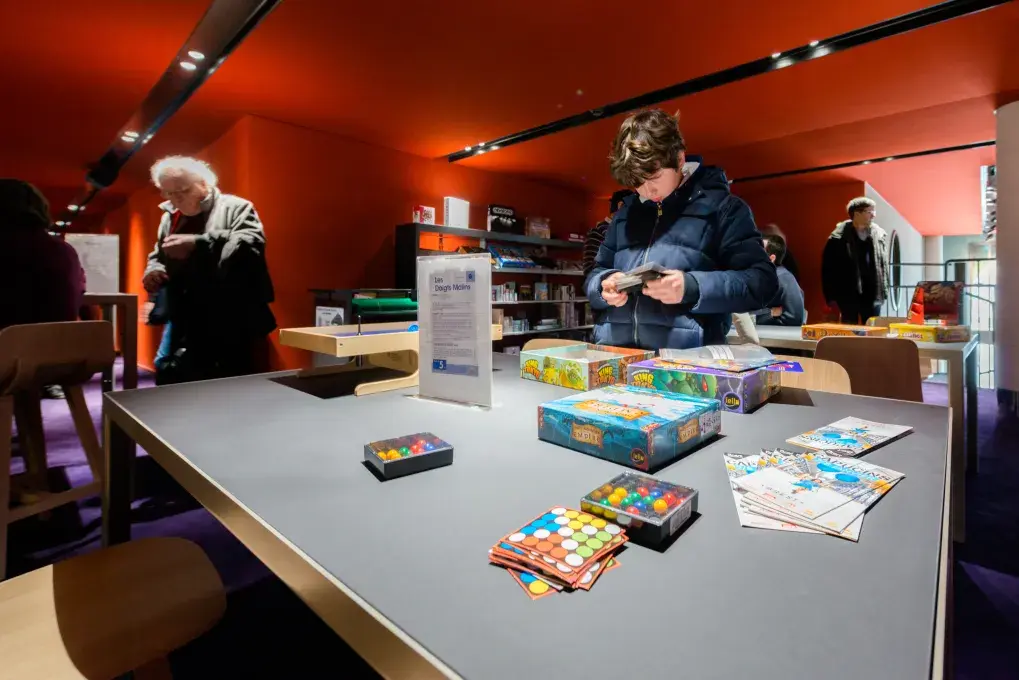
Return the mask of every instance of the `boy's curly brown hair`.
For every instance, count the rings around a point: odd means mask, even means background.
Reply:
[[[686,150],[685,140],[680,129],[678,117],[659,109],[651,109],[630,115],[622,124],[614,140],[612,152],[609,157],[612,176],[623,186],[637,188],[663,168],[679,170],[679,155]]]

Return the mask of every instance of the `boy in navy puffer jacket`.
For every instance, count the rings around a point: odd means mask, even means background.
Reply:
[[[733,313],[752,312],[767,306],[778,290],[777,272],[764,249],[748,205],[731,193],[723,170],[702,164],[699,158],[687,157],[677,118],[661,110],[649,110],[628,117],[618,132],[610,159],[612,174],[621,184],[636,190],[614,217],[596,257],[596,265],[586,279],[586,291],[594,310],[607,310],[595,328],[595,341],[602,344],[650,349],[694,347],[711,344],[725,344]],[[647,282],[641,291],[618,292],[614,283],[626,271],[653,261],[667,270],[660,280]]]

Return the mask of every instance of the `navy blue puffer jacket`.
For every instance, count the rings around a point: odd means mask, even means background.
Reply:
[[[638,196],[628,197],[614,218],[596,258],[596,265],[586,280],[586,293],[599,319],[595,329],[595,341],[602,344],[650,349],[695,347],[710,344],[724,344],[733,313],[752,312],[767,306],[778,290],[776,270],[765,251],[748,205],[731,193],[723,170],[701,164],[690,178],[660,204],[641,202]],[[601,296],[601,281],[616,271],[626,271],[648,262],[685,272],[685,293],[681,304],[665,304],[633,290],[623,307],[610,307]]]

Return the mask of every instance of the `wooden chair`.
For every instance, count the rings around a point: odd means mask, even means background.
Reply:
[[[81,388],[93,375],[112,365],[114,358],[113,336],[110,323],[103,321],[78,321],[12,326],[0,331],[0,581],[5,573],[7,528],[10,523],[100,493],[103,467],[103,453]],[[59,493],[48,493],[47,466],[40,400],[41,389],[47,385],[60,385],[64,390],[75,427],[93,476],[91,483]],[[26,474],[13,481],[9,473],[11,454],[11,420],[17,415],[19,440],[26,463]],[[14,508],[9,507],[12,486],[20,490],[18,496],[22,503]]]
[[[50,565],[0,583],[0,680],[109,680],[133,671],[137,680],[171,678],[166,655],[206,632],[221,619],[226,607],[225,589],[214,567],[198,545],[178,538],[149,538],[122,544]]]
[[[527,341],[523,346],[522,351],[527,351],[531,350],[544,349],[554,347],[574,345],[582,343],[582,341],[559,338],[537,338]]]
[[[867,322],[867,326],[878,327],[888,327],[893,323],[905,323],[909,320],[905,317],[872,317]],[[925,380],[937,371],[934,360],[920,360],[920,370],[921,380]]]
[[[851,382],[848,372],[840,365],[831,361],[801,357],[775,355],[777,359],[784,361],[797,362],[804,368],[802,373],[785,372],[781,373],[781,383],[782,387],[788,387],[829,392],[843,394],[852,394]]]
[[[917,345],[910,340],[898,338],[838,337],[825,337],[818,342],[815,352],[815,358],[835,362],[844,367],[850,378],[853,394],[919,402],[923,402]]]

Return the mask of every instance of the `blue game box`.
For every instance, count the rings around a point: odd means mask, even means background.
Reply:
[[[540,439],[644,471],[658,469],[680,457],[703,442],[718,434],[721,422],[721,410],[719,401],[625,385],[612,385],[543,404],[538,408],[538,431]]]

